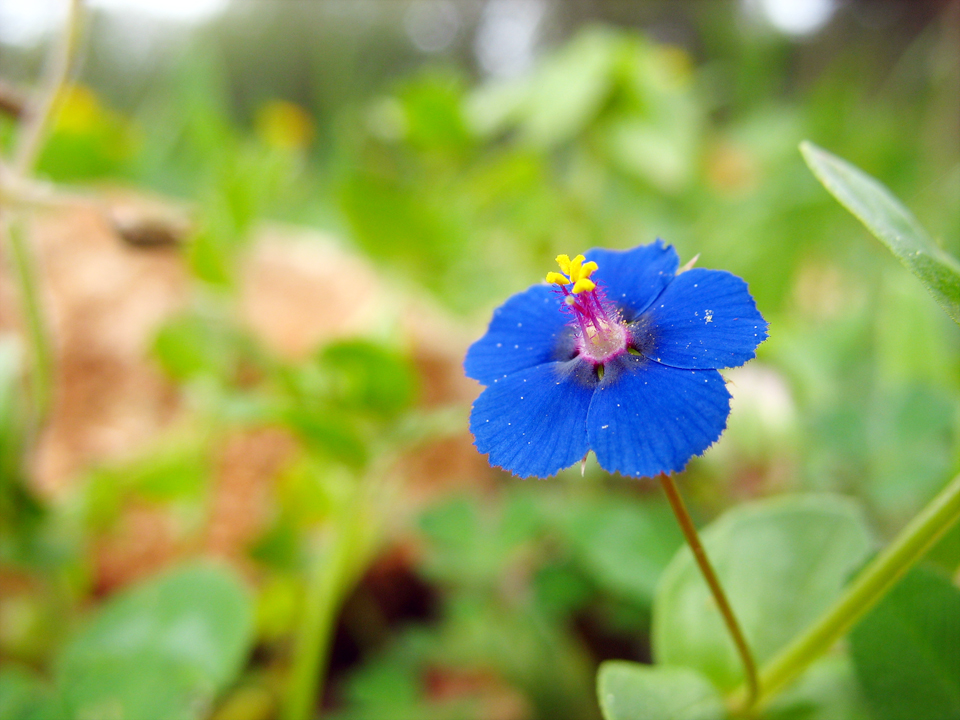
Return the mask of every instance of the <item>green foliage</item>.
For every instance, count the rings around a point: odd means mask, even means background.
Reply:
[[[234,573],[221,566],[200,564],[179,567],[115,597],[101,608],[91,622],[69,641],[56,662],[56,681],[60,700],[68,717],[108,716],[133,720],[148,717],[185,719],[202,717],[216,696],[230,683],[246,659],[252,640],[252,612],[249,594]]]
[[[94,179],[122,173],[137,149],[137,132],[128,120],[104,105],[90,88],[80,85],[66,91],[55,125],[38,161],[38,172],[59,182],[74,182]]]
[[[840,497],[810,495],[780,498],[739,506],[719,518],[702,532],[704,545],[757,662],[764,662],[807,626],[831,603],[872,548],[871,538],[858,505]],[[658,663],[696,668],[722,689],[729,690],[742,681],[742,664],[687,547],[680,551],[662,576],[653,607],[653,650]]]
[[[913,216],[884,186],[849,163],[806,141],[801,147],[804,157],[811,169],[824,186],[880,240],[888,247],[904,266],[917,276],[937,302],[956,322],[960,325],[960,263],[935,244]]]
[[[0,669],[0,720],[41,720],[45,711],[43,707],[49,703],[49,692],[44,683],[37,675],[26,668],[18,665],[5,664]]]
[[[322,370],[329,374],[330,392],[338,405],[388,420],[393,419],[409,407],[415,398],[415,381],[408,363],[397,353],[366,341],[352,340],[326,345],[319,356],[319,363]]]
[[[625,503],[622,498],[612,498],[577,504],[571,508],[566,528],[578,560],[598,585],[623,597],[646,606],[651,606],[657,581],[682,542],[682,536],[673,517],[665,503]]]
[[[275,400],[275,410],[279,418],[299,433],[313,448],[355,468],[361,467],[370,460],[371,445],[381,443],[416,397],[416,381],[408,361],[395,351],[367,341],[350,340],[333,343],[324,347],[309,361],[297,367],[281,367],[276,374],[276,381],[283,391]]]
[[[551,483],[520,483],[478,472],[467,478],[444,456],[422,477],[403,476],[417,444],[464,429],[465,404],[428,418],[402,333],[328,343],[297,362],[274,357],[248,330],[238,311],[243,256],[265,223],[295,222],[335,236],[377,265],[399,308],[424,293],[479,334],[494,302],[541,279],[553,256],[597,245],[622,248],[664,237],[686,259],[742,274],[772,327],[757,362],[730,377],[736,403],[724,439],[684,473],[685,494],[696,516],[710,521],[706,544],[759,659],[769,658],[834,599],[872,546],[859,506],[882,537],[893,535],[956,471],[960,443],[960,335],[911,278],[864,245],[845,241],[850,220],[812,181],[794,148],[808,136],[867,167],[913,207],[944,246],[940,249],[887,189],[843,161],[807,143],[803,155],[827,188],[885,242],[957,320],[960,232],[955,42],[939,39],[940,20],[922,35],[843,26],[794,44],[743,21],[727,2],[591,10],[607,17],[636,11],[639,25],[662,13],[690,54],[632,29],[598,26],[572,32],[560,15],[540,26],[554,46],[518,77],[477,81],[465,58],[471,22],[461,15],[455,48],[422,61],[407,39],[407,5],[253,4],[177,44],[172,66],[149,62],[149,78],[125,55],[112,71],[95,22],[87,66],[39,160],[41,180],[126,184],[187,199],[195,230],[178,251],[193,277],[185,310],[161,325],[151,352],[181,396],[185,425],[116,460],[85,469],[79,492],[42,500],[31,487],[37,439],[23,382],[36,358],[3,335],[0,348],[0,720],[61,720],[70,715],[265,720],[290,688],[291,648],[303,644],[307,582],[341,560],[335,582],[319,591],[331,624],[313,635],[322,651],[344,602],[324,717],[458,720],[499,716],[583,720],[603,711],[607,718],[723,717],[721,693],[736,684],[742,671],[665,505],[634,485],[573,472]],[[944,578],[911,574],[852,635],[852,648],[825,656],[758,714],[763,720],[879,720],[922,717],[928,687],[932,709],[956,714],[953,659],[955,594]],[[221,444],[234,433],[270,427],[296,446],[265,490],[262,534],[236,550],[257,577],[255,630],[245,590],[221,570],[185,567],[102,601],[97,553],[132,504],[167,515],[192,544],[207,529]],[[432,609],[412,620],[389,617],[365,584],[349,598],[382,539],[397,539],[409,569],[428,590]],[[296,102],[303,127],[263,130],[260,111],[279,100]],[[931,550],[931,560],[952,575],[960,565],[959,527]],[[751,497],[828,490],[856,498],[773,499],[729,509]],[[651,631],[657,667],[607,661],[593,683],[600,660],[649,657]],[[0,140],[6,161],[15,123],[0,116]],[[444,491],[421,513],[423,495],[452,483],[471,491]],[[77,619],[89,611],[93,623],[74,635]]]
[[[909,572],[851,633],[851,652],[864,696],[876,720],[905,720],[919,718],[926,720],[945,720],[960,716],[960,592],[947,577],[933,571],[919,567]]]
[[[103,466],[91,472],[84,485],[80,505],[84,527],[95,532],[103,532],[113,528],[127,506],[132,502],[143,502],[157,506],[189,508],[194,517],[202,517],[202,505],[207,500],[209,478],[213,470],[205,437],[200,435],[192,438],[175,437],[165,438],[152,451],[127,461]]]
[[[846,654],[831,654],[812,664],[802,677],[776,697],[763,712],[763,720],[873,720],[864,704],[851,660]]]
[[[597,680],[597,693],[605,720],[722,720],[725,716],[725,710],[721,699],[713,685],[695,670],[682,667],[652,667],[617,661],[610,661],[601,666]]]

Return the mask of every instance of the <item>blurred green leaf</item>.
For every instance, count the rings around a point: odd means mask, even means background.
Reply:
[[[432,152],[445,152],[450,153],[462,151],[470,145],[470,138],[462,112],[463,80],[456,75],[430,72],[404,85],[399,94],[405,122],[406,139],[413,147]]]
[[[397,353],[366,341],[354,340],[338,342],[328,345],[322,350],[320,357],[322,367],[327,371],[331,380],[330,392],[333,399],[344,406],[370,412],[387,419],[395,416],[404,410],[412,403],[415,393],[415,378],[408,362]]]
[[[346,698],[352,704],[361,706],[368,714],[385,720],[396,718],[408,718],[421,700],[421,681],[415,668],[386,659],[369,663],[359,672],[354,673],[346,687]]]
[[[424,570],[432,577],[447,582],[455,581],[459,584],[466,584],[488,582],[497,576],[501,567],[499,554],[483,535],[479,509],[476,502],[467,496],[452,497],[428,509],[420,518],[420,526],[433,547],[424,564]]]
[[[233,369],[233,360],[230,345],[223,331],[216,323],[194,314],[186,314],[168,320],[159,330],[154,341],[154,351],[165,371],[175,380],[183,381],[200,374],[208,374],[224,379],[229,377]]]
[[[149,501],[162,502],[188,499],[201,500],[212,470],[204,437],[182,439],[159,447],[123,463],[101,467],[94,470],[86,486],[84,495],[86,520],[93,528],[102,529],[110,525],[120,513],[125,501],[132,495]]]
[[[328,403],[314,401],[308,405],[293,404],[280,414],[280,418],[312,446],[329,457],[354,467],[361,467],[369,458],[369,449],[357,428],[353,418],[348,414]]]
[[[854,166],[805,140],[800,147],[805,160],[821,183],[880,240],[889,248],[902,264],[917,276],[934,298],[956,323],[960,324],[960,263],[934,243],[914,217],[886,187]]]
[[[871,548],[871,538],[858,504],[838,496],[813,495],[777,498],[743,505],[724,514],[701,533],[705,548],[758,664],[770,658],[774,653],[818,616],[840,592],[851,572],[861,565]],[[655,598],[653,613],[653,651],[658,663],[696,668],[723,689],[730,689],[742,680],[742,667],[734,646],[688,548],[682,548],[664,573]]]
[[[231,243],[224,230],[211,225],[207,225],[194,234],[187,246],[187,255],[191,269],[198,278],[212,285],[227,286],[231,283],[233,275],[233,258],[230,248]]]
[[[537,147],[546,148],[568,141],[585,129],[598,113],[612,86],[613,79],[612,68],[616,55],[623,41],[621,36],[608,30],[595,29],[583,33],[565,46],[544,59],[533,73],[519,80],[494,81],[476,92],[468,100],[467,111],[473,127],[483,133],[498,133],[510,124],[519,123],[521,136]]]
[[[537,571],[532,583],[537,605],[544,613],[559,617],[569,617],[584,606],[593,593],[593,587],[576,568],[568,564],[555,563],[546,565]]]
[[[609,720],[721,720],[726,717],[723,703],[715,688],[703,675],[692,669],[680,667],[657,667],[619,661],[607,661],[600,666],[597,678],[597,691],[604,719]]]
[[[612,64],[623,40],[619,35],[603,29],[580,33],[576,38],[543,62],[537,73],[530,77],[521,126],[521,134],[536,146],[548,147],[570,140],[591,122],[600,109],[612,86]]]
[[[120,175],[136,147],[136,133],[126,119],[106,106],[92,88],[75,83],[63,92],[61,106],[55,118],[50,136],[44,144],[38,160],[38,172],[59,182],[66,182]]]
[[[357,244],[374,259],[391,263],[400,271],[436,291],[445,279],[444,274],[459,261],[458,253],[464,234],[456,213],[458,200],[433,187],[425,186],[422,171],[410,177],[400,177],[379,167],[375,170],[362,169],[351,174],[341,186],[340,199],[343,210]],[[435,183],[437,178],[428,173]]]
[[[850,658],[845,653],[825,657],[810,666],[800,679],[774,698],[763,710],[762,720],[874,720],[865,706]]]
[[[233,572],[224,567],[203,562],[178,567],[119,594],[101,607],[94,619],[67,644],[58,659],[56,677],[63,703],[73,717],[109,717],[121,720],[200,718],[215,697],[238,672],[252,643],[253,613],[250,595]]]
[[[521,690],[535,707],[532,716],[556,720],[590,720],[599,714],[596,706],[593,665],[578,641],[536,607],[520,599],[510,602],[488,592],[461,592],[447,605],[440,640],[431,659],[448,667],[492,669],[509,684]]]
[[[177,660],[150,652],[143,652],[124,657],[95,657],[77,665],[61,679],[59,691],[68,718],[115,718],[119,720],[194,720],[206,714],[213,694],[211,686],[199,682],[194,673]]]
[[[42,679],[33,672],[22,666],[6,662],[0,669],[0,720],[32,720],[38,717],[38,713],[41,708],[48,700],[50,693],[49,689]]]
[[[927,568],[917,567],[910,571],[853,630],[850,637],[852,655],[863,692],[876,720],[951,720],[960,717],[960,591],[944,576]]]
[[[495,585],[512,561],[516,561],[524,545],[535,537],[540,527],[539,513],[536,504],[525,493],[513,493],[498,507],[491,507],[468,495],[454,496],[434,505],[421,516],[420,526],[430,543],[430,551],[425,559],[423,569],[429,575],[443,582],[476,589]]]
[[[581,563],[603,589],[649,606],[661,574],[683,542],[674,517],[665,503],[639,502],[613,497],[573,505],[566,527],[573,549]]]
[[[943,486],[943,478],[949,475],[956,462],[957,450],[952,441],[955,432],[957,399],[943,388],[912,385],[898,388],[896,392],[878,393],[875,407],[867,419],[870,469],[870,480],[864,489],[864,494],[876,509],[899,525],[905,524]]]

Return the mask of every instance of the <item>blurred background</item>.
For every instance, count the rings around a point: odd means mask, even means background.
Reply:
[[[655,483],[608,476],[592,461],[548,481],[519,480],[489,467],[467,433],[468,406],[481,388],[462,376],[462,356],[505,297],[541,280],[557,254],[667,240],[682,258],[743,276],[771,328],[755,362],[726,374],[735,400],[727,432],[678,479],[700,524],[750,497],[827,490],[859,498],[880,541],[891,536],[960,468],[960,332],[923,289],[812,177],[796,147],[808,138],[888,184],[947,251],[960,256],[960,3],[929,0],[447,1],[88,0],[81,17],[77,68],[62,95],[34,173],[45,200],[35,205],[5,193],[0,212],[30,248],[28,268],[3,240],[0,298],[0,719],[39,717],[171,717],[252,720],[283,717],[581,720],[598,717],[593,675],[604,658],[649,661],[650,606],[657,578],[682,541]],[[0,0],[0,153],[10,158],[21,113],[68,12],[64,0]],[[953,574],[960,565],[960,531],[953,531],[932,556]],[[220,642],[181,642],[193,626],[214,623]],[[121,697],[125,715],[96,714],[101,697]]]

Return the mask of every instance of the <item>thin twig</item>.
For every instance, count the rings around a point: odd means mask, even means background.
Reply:
[[[62,89],[70,74],[80,33],[79,21],[81,0],[68,0],[67,14],[60,36],[54,45],[48,58],[40,90],[33,101],[28,104],[23,113],[23,123],[19,132],[12,165],[15,173],[22,176],[31,174],[42,146],[45,135],[62,95]]]
[[[24,179],[31,175],[52,118],[71,70],[79,35],[81,0],[69,0],[65,21],[60,36],[50,51],[39,91],[35,98],[24,110],[18,132],[17,143],[11,165],[0,164],[1,195],[23,184],[29,185]],[[5,202],[0,234],[10,247],[33,354],[34,366],[32,379],[35,425],[41,424],[50,408],[53,392],[54,362],[48,327],[42,305],[37,266],[23,223],[23,212],[8,213]],[[15,211],[24,209],[13,202]]]
[[[744,707],[750,707],[759,693],[756,665],[746,641],[722,587],[711,565],[701,542],[695,526],[671,477],[666,474],[661,474],[659,479],[692,553],[716,603],[739,654],[744,667],[747,686],[747,698]]]

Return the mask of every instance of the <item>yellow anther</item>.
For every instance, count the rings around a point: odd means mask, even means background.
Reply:
[[[580,279],[589,278],[591,274],[599,268],[596,262],[591,261],[583,264],[580,270]]]
[[[571,279],[572,282],[576,282],[581,276],[581,267],[585,259],[583,255],[578,255],[570,261],[569,269],[566,273]]]
[[[555,257],[562,273],[552,272],[547,274],[546,279],[548,283],[560,285],[574,284],[573,293],[587,292],[595,289],[596,284],[588,278],[598,269],[597,263],[592,261],[586,263],[584,255],[577,255],[571,260],[568,255],[563,254]]]

